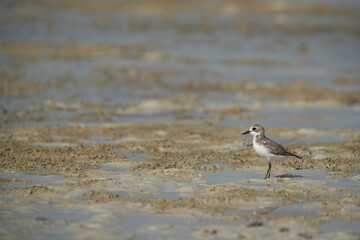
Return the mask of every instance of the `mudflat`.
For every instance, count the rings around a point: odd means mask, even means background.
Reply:
[[[359,239],[360,205],[360,135],[359,114],[360,110],[359,5],[356,1],[324,1],[320,3],[291,1],[165,1],[161,0],[139,1],[3,1],[0,13],[0,239],[9,239],[293,239]],[[303,159],[287,158],[273,161],[272,178],[263,180],[268,166],[266,159],[257,156],[251,145],[251,139],[240,134],[256,123],[264,125],[267,135]]]
[[[65,235],[83,238],[91,232],[98,238],[103,237],[102,229],[106,228],[113,236],[125,232],[125,236],[148,234],[183,237],[182,230],[189,230],[189,234],[200,238],[210,235],[228,238],[252,236],[261,237],[270,234],[280,237],[285,235],[330,236],[344,236],[356,239],[356,232],[321,233],[320,229],[333,221],[345,223],[359,221],[358,207],[360,199],[358,195],[359,168],[358,159],[360,149],[358,131],[319,131],[320,134],[348,135],[342,142],[324,143],[307,143],[301,142],[287,145],[288,149],[301,155],[303,159],[290,158],[274,162],[273,178],[266,180],[262,179],[267,167],[266,160],[257,156],[249,145],[251,140],[239,139],[236,127],[209,126],[202,124],[138,124],[134,123],[93,126],[20,127],[2,129],[0,151],[2,172],[1,177],[2,189],[1,193],[3,217],[2,230],[5,235],[16,238],[23,232],[34,234],[33,229],[40,229],[42,235],[49,236],[55,231],[65,231]],[[274,136],[301,134],[302,130],[275,128]],[[129,216],[139,216],[135,226],[115,228],[114,224],[121,224]],[[155,221],[143,221],[141,215],[154,216]],[[26,220],[17,216],[30,216]]]

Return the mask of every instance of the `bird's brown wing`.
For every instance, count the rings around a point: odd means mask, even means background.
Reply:
[[[274,141],[270,139],[267,138],[263,140],[263,144],[269,148],[272,154],[279,156],[292,156],[300,159],[302,158],[294,154],[289,152],[282,146]]]

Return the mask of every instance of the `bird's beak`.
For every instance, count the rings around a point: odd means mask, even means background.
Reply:
[[[249,134],[250,133],[249,129],[248,131],[242,133],[242,135]]]

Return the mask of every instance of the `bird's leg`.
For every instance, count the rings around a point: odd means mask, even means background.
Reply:
[[[269,158],[267,158],[268,162],[269,162],[269,166],[265,177],[264,179],[270,178],[271,166],[271,162]]]

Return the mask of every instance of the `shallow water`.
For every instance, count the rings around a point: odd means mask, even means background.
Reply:
[[[342,14],[322,15],[300,15],[276,14],[272,15],[247,13],[235,14],[224,11],[217,14],[216,20],[206,12],[177,13],[170,19],[164,16],[140,15],[94,12],[66,9],[48,11],[34,4],[25,12],[21,9],[21,0],[18,5],[6,4],[0,11],[6,24],[2,24],[1,30],[0,44],[10,43],[25,44],[44,43],[45,48],[53,49],[53,45],[66,43],[88,46],[112,44],[133,47],[135,52],[123,57],[114,57],[107,51],[89,56],[67,57],[32,56],[36,61],[20,61],[16,54],[6,53],[0,55],[1,71],[11,76],[8,79],[24,83],[37,79],[46,86],[46,91],[25,90],[18,96],[1,96],[0,100],[7,113],[0,117],[1,122],[11,126],[24,125],[59,125],[77,123],[141,122],[162,123],[176,121],[182,122],[203,120],[217,122],[204,111],[188,109],[184,111],[188,119],[179,119],[176,109],[159,113],[151,111],[139,111],[129,114],[117,114],[119,106],[125,108],[130,104],[137,104],[149,99],[170,97],[189,93],[198,97],[202,106],[223,105],[239,105],[251,108],[255,101],[268,101],[256,96],[248,98],[237,97],[237,91],[220,92],[216,89],[209,90],[205,89],[191,90],[179,88],[180,84],[202,82],[208,83],[215,82],[228,83],[247,82],[272,84],[279,83],[289,84],[304,79],[332,90],[343,91],[360,91],[360,84],[331,84],[333,78],[355,78],[359,77],[360,47],[359,40],[346,30],[355,25],[356,19]],[[226,125],[247,126],[255,121],[265,125],[297,127],[334,128],[358,128],[358,108],[343,106],[330,107],[320,106],[313,108],[270,106],[265,105],[262,109],[254,110],[250,109],[249,114],[262,115],[251,119],[234,120],[225,116],[219,123]],[[292,115],[322,116],[327,120],[293,120]],[[98,114],[94,117],[92,107],[86,107],[83,103],[98,105],[110,116]],[[81,104],[74,109],[50,106],[49,101],[57,103]],[[274,6],[278,5],[286,8],[294,4],[307,6],[313,3],[293,2],[273,2]],[[287,33],[281,26],[297,28],[305,25],[304,32]],[[322,5],[331,7],[338,4],[326,0]],[[11,112],[26,116],[13,119]],[[344,8],[358,3],[349,1]],[[305,32],[308,26],[315,34]],[[24,21],[21,17],[22,13],[24,18],[32,21]],[[209,24],[208,32],[204,21]],[[305,50],[299,50],[303,44]],[[19,62],[14,68],[13,62]],[[140,45],[140,50],[133,46]],[[333,24],[339,28],[332,29]],[[244,24],[237,27],[236,23]],[[29,54],[24,49],[23,54]],[[237,63],[237,59],[244,60]]]
[[[54,175],[44,175],[42,176],[35,173],[31,174],[31,173],[26,174],[10,173],[0,173],[0,178],[7,179],[11,179],[26,180],[29,182],[25,185],[29,186],[42,185],[42,184],[46,185],[50,185],[54,186],[62,184],[65,179],[65,178],[60,176]],[[17,187],[19,188],[24,186],[23,184],[19,183],[20,184],[12,183],[10,184],[6,184],[1,186],[1,188],[7,189]]]
[[[103,203],[104,209],[90,208],[88,210],[69,207],[55,208],[52,202],[32,202],[28,207],[31,211],[20,209],[10,218],[15,220],[17,216],[26,221],[31,221],[35,218],[38,223],[42,222],[52,226],[51,229],[42,229],[33,234],[29,239],[36,239],[40,237],[52,237],[56,239],[62,237],[75,237],[80,226],[87,226],[94,230],[100,227],[105,230],[116,227],[110,231],[110,236],[120,235],[124,237],[133,237],[137,238],[148,237],[167,237],[188,238],[204,227],[209,229],[209,233],[215,233],[211,226],[217,230],[220,226],[228,228],[239,224],[243,226],[252,224],[251,222],[239,223],[226,220],[210,220],[206,217],[192,216],[188,213],[173,215],[144,214],[136,210],[124,215],[114,212],[110,212],[106,209],[114,208],[113,203]],[[295,171],[291,174],[285,174],[274,177],[270,180],[263,180],[261,174],[250,171],[241,172],[232,170],[227,170],[214,173],[203,172],[205,179],[198,187],[198,192],[193,192],[191,198],[202,196],[201,189],[208,186],[223,185],[240,185],[251,188],[273,188],[279,185],[288,185],[301,184],[304,180],[312,182],[324,189],[336,188],[340,190],[330,191],[330,195],[336,194],[357,193],[358,183],[348,178],[343,178],[339,176],[330,176],[320,171],[313,170]],[[287,206],[272,205],[272,199],[263,199],[262,201],[269,201],[270,206],[276,208],[270,212],[269,216],[292,214],[296,216],[317,217],[316,209],[307,207],[313,202],[302,202]],[[188,197],[179,194],[180,178],[173,185],[171,180],[158,176],[162,179],[159,183],[156,177],[145,180],[144,185],[161,186],[160,192],[149,197],[154,198],[175,199]],[[35,174],[1,174],[0,178],[13,179],[27,179],[31,182],[16,187],[35,185],[59,186],[67,181],[63,178],[55,176],[39,176]],[[95,171],[101,171],[101,179],[113,179],[106,188],[105,184],[102,188],[106,193],[111,185],[115,185],[108,193],[117,193],[123,197],[134,195],[134,189],[130,192],[120,192],[115,190],[118,183],[117,176],[135,173],[127,173],[122,169],[107,164]],[[350,229],[357,231],[357,223],[337,220],[324,223],[319,229],[322,234]],[[224,215],[243,214],[251,214],[255,211],[263,209],[262,203],[258,206],[245,206],[236,210],[224,211]],[[66,201],[75,203],[83,193],[87,192],[86,188],[76,190],[65,195]],[[142,192],[141,182],[132,186]],[[6,189],[16,186],[4,184],[1,188]],[[287,180],[278,182],[277,179],[284,179],[284,175]],[[313,187],[310,183],[309,190]],[[6,201],[3,197],[1,201]]]

